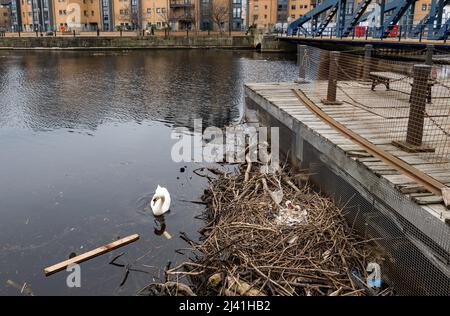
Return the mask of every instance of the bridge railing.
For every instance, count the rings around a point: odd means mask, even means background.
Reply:
[[[359,26],[354,27],[350,33],[346,36],[341,35],[334,26],[325,28],[320,32],[318,29],[311,26],[303,27],[292,36],[296,37],[317,38],[317,37],[335,39],[355,39],[359,40],[363,39],[394,40],[400,41],[405,40],[412,40],[420,42],[427,40],[441,41],[446,43],[450,32],[450,23],[446,23],[437,28],[435,24],[430,31],[430,24],[420,24],[396,25],[387,27]]]

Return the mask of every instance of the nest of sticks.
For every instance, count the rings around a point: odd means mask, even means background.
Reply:
[[[165,271],[169,279],[176,277],[176,283],[186,276],[196,295],[302,295],[306,296],[323,295],[387,295],[393,292],[388,288],[374,292],[366,283],[367,273],[365,269],[369,261],[380,262],[380,259],[366,241],[359,239],[346,222],[340,209],[328,198],[314,191],[308,183],[306,174],[292,174],[286,169],[270,174],[261,172],[257,165],[248,162],[232,173],[215,174],[210,180],[210,186],[202,198],[208,206],[203,216],[207,224],[199,231],[202,235],[199,243],[182,236],[189,244],[194,257],[178,266]],[[288,209],[290,213],[301,212],[306,215],[306,221],[280,222],[280,214]]]

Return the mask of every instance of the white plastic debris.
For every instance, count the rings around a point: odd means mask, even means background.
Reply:
[[[274,201],[278,204],[280,204],[282,201],[284,194],[283,195],[283,190],[281,189],[279,190],[277,190],[272,192],[273,194]]]
[[[281,209],[278,214],[275,218],[275,222],[279,225],[286,225],[291,226],[308,224],[308,214],[306,210],[302,210],[300,206],[294,204],[289,200],[285,202],[286,208]]]

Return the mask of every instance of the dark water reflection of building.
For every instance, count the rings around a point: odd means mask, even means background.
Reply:
[[[288,68],[292,70],[292,62],[280,63],[279,74],[274,74],[269,63],[260,62],[261,57],[248,52],[204,51],[173,50],[169,51],[156,51],[93,53],[67,52],[63,53],[47,52],[20,54],[13,56],[2,56],[0,66],[0,114],[0,126],[11,125],[27,126],[32,129],[77,128],[96,129],[101,123],[154,120],[166,122],[172,125],[193,127],[192,120],[201,117],[206,125],[222,126],[239,118],[242,101],[242,85],[245,80],[264,79],[269,82],[272,77],[295,77],[295,73],[284,71]]]

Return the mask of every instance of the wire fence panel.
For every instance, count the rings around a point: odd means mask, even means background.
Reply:
[[[445,169],[449,169],[450,141],[450,67],[443,65],[432,65],[415,62],[391,60],[374,57],[373,52],[367,51],[363,56],[348,52],[332,52],[309,46],[302,46],[299,51],[300,77],[308,81],[301,86],[305,94],[340,123],[358,133],[374,144],[388,148],[401,158],[413,154],[428,162],[439,164]]]
[[[376,51],[368,49],[363,55],[350,51],[332,52],[313,47],[301,45],[299,49],[299,87],[303,94],[331,118],[377,147],[400,159],[409,165],[448,186],[450,182],[449,152],[450,66],[425,64],[427,50],[408,52],[410,56],[422,56],[422,61],[402,61],[379,58]],[[371,171],[361,168],[349,169],[342,172],[333,166],[342,160],[336,155],[336,163],[312,145],[303,143],[302,166],[310,169],[312,182],[318,185],[320,190],[331,196],[339,206],[343,208],[349,223],[367,239],[372,241],[381,248],[383,278],[394,287],[398,295],[450,295],[450,234],[449,227],[435,211],[441,208],[448,212],[439,197],[435,196],[384,161],[363,152],[357,160]],[[362,147],[344,138],[339,131],[331,131],[319,123],[307,121],[308,127],[331,140],[348,154],[354,155]],[[391,181],[392,186],[385,185],[381,178]]]

